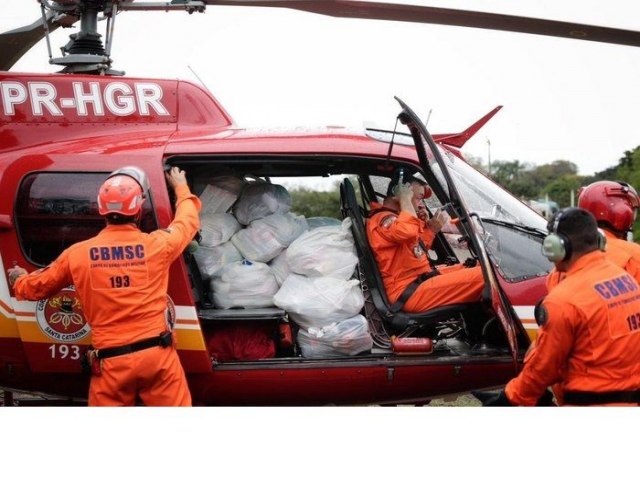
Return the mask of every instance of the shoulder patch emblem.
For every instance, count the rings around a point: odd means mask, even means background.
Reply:
[[[391,214],[384,217],[381,222],[381,226],[385,228],[390,228],[397,219],[396,215]]]
[[[543,327],[547,323],[548,317],[548,313],[546,309],[543,304],[544,298],[539,300],[535,306],[534,311],[534,317],[539,327]]]

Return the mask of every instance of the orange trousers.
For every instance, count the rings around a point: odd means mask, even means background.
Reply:
[[[103,359],[101,364],[102,374],[92,376],[89,391],[89,406],[133,406],[139,397],[146,406],[191,406],[191,397],[184,372],[176,350],[172,347],[164,348],[157,346],[129,354]]]
[[[438,268],[441,274],[431,278],[421,284],[404,305],[403,312],[422,312],[430,309],[452,304],[473,302],[480,301],[484,284],[481,267],[463,268],[459,265],[448,267]]]

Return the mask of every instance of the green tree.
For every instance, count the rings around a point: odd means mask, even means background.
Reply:
[[[469,153],[464,153],[465,161],[476,169],[486,174],[487,172],[487,166],[484,161],[482,157],[476,156]]]
[[[557,202],[560,207],[562,208],[570,206],[571,202],[571,192],[573,191],[575,200],[579,187],[582,185],[582,177],[574,174],[565,174],[547,184],[542,190],[542,195],[548,194],[549,198]]]
[[[531,164],[522,163],[518,160],[510,161],[502,161],[498,160],[492,164],[492,172],[491,176],[496,182],[500,184],[515,195],[521,198],[530,199],[536,197],[541,187],[532,182],[532,177],[530,173],[533,168]]]
[[[341,219],[340,206],[340,196],[337,188],[330,191],[318,191],[303,187],[298,187],[289,191],[292,201],[291,211],[296,214],[303,215],[307,218],[320,216]]]

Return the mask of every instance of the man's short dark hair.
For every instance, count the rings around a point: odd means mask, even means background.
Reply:
[[[598,240],[599,236],[598,227],[595,217],[588,211],[583,208],[570,208],[561,210],[554,215],[548,224],[548,228],[549,232],[555,232],[566,236],[571,243],[573,253],[587,253],[592,251],[598,249]]]

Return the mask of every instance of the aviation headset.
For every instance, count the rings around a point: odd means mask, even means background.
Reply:
[[[405,178],[405,169],[402,167],[400,167],[395,170],[394,175],[391,180],[387,187],[386,197],[396,196],[396,187],[401,184],[407,182],[411,183],[413,182],[417,182],[424,186],[424,198],[428,198],[432,196],[432,191],[426,182],[412,175]]]
[[[565,235],[557,231],[561,221],[580,209],[573,207],[562,209],[558,212],[549,227],[549,233],[544,239],[542,246],[542,254],[553,263],[569,259],[573,253],[570,239]],[[603,232],[598,227],[598,237],[597,246],[599,250],[604,251],[606,248],[606,238]]]

